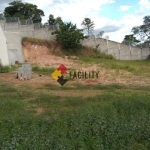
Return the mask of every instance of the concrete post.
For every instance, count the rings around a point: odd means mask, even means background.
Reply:
[[[129,44],[130,56],[130,61],[131,59],[131,45]]]
[[[119,56],[119,61],[120,59],[120,44],[118,42],[118,46]]]
[[[141,61],[142,59],[142,47],[141,49]]]
[[[107,50],[107,55],[109,50],[108,47],[108,40],[106,38]]]

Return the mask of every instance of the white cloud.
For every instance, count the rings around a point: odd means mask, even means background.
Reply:
[[[147,0],[140,0],[139,3],[139,5],[144,6],[150,6],[150,2]]]
[[[99,31],[104,30],[106,34],[107,35],[108,35],[110,40],[120,42],[122,42],[125,35],[132,34],[134,34],[131,31],[134,26],[138,26],[142,24],[142,20],[143,18],[142,16],[140,17],[135,16],[137,15],[125,14],[119,21],[115,20],[107,19],[108,20],[104,22],[103,27],[101,27],[98,29],[96,30]]]
[[[43,0],[25,0],[27,1],[35,4],[41,9],[45,12],[45,17],[43,17],[43,22],[46,22],[48,19],[49,14],[53,14],[55,18],[56,17],[58,16],[62,17],[63,20],[69,20],[78,25],[81,24],[81,23],[85,16],[86,17],[87,17],[92,14],[97,15],[98,15],[99,11],[100,11],[100,7],[104,4],[113,3],[116,1],[112,0],[94,0],[94,3],[93,0],[57,0],[49,0],[51,1]]]
[[[138,2],[139,6],[139,8],[136,12],[136,15],[140,16],[144,16],[149,15],[150,7],[150,1],[146,0],[139,0],[139,4]]]
[[[133,7],[131,6],[120,6],[120,10],[122,11],[126,11],[130,9],[131,8]]]

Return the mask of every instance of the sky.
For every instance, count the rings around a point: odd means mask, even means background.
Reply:
[[[77,25],[78,28],[82,28],[81,24],[85,17],[87,17],[91,19],[95,24],[94,30],[94,34],[97,35],[100,31],[104,31],[104,37],[109,35],[109,40],[115,41],[118,42],[122,42],[124,38],[125,35],[132,34],[131,30],[134,26],[138,26],[143,24],[143,17],[149,15],[150,9],[150,0],[22,0],[22,2],[26,2],[34,4],[38,6],[38,8],[43,10],[45,15],[45,16],[41,18],[43,23],[47,22],[49,14],[53,14],[55,18],[59,16],[61,17],[63,21],[67,22],[71,21],[72,23]],[[3,12],[5,8],[9,5],[9,3],[13,1],[14,0],[0,0],[0,11]]]

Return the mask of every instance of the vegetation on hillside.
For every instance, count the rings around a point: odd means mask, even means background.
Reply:
[[[112,59],[113,59],[113,56],[112,55],[101,52],[98,51],[98,50],[91,47],[83,46],[80,45],[80,43],[76,43],[79,44],[79,47],[75,49],[73,48],[69,48],[69,51],[67,47],[66,50],[64,47],[62,50],[62,44],[54,41],[45,40],[41,39],[27,37],[23,37],[25,38],[22,38],[22,43],[24,44],[26,42],[33,43],[31,44],[43,45],[47,46],[52,53],[59,56],[69,55],[73,55],[85,57],[97,58]],[[57,51],[56,49],[57,47]]]

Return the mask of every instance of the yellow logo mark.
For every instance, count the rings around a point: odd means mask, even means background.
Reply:
[[[56,70],[51,74],[54,79],[57,80],[59,79],[57,78],[62,76],[62,75],[60,70]]]

